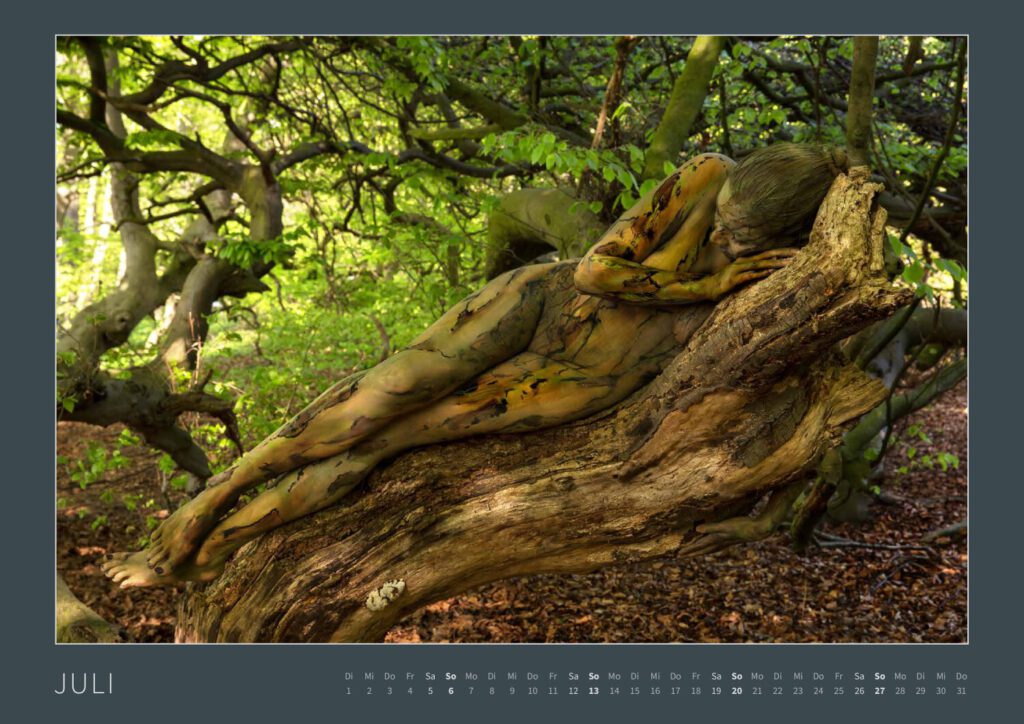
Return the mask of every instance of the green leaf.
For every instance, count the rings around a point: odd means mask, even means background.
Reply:
[[[186,490],[188,483],[188,475],[179,475],[172,478],[169,482],[171,487],[177,490]]]
[[[655,179],[648,179],[643,182],[640,187],[638,191],[640,196],[644,196],[658,186],[662,181]]]
[[[632,104],[626,100],[618,106],[612,115],[612,121],[616,120],[628,110],[632,108]]]
[[[964,281],[967,277],[966,271],[962,265],[955,260],[945,260],[944,259],[947,269],[955,281]]]
[[[137,445],[141,442],[139,437],[133,434],[129,429],[126,428],[121,430],[117,440],[117,444],[122,447],[127,446],[133,446]]]
[[[905,267],[902,274],[903,279],[910,284],[918,284],[924,277],[924,268],[918,261],[914,261],[913,263]]]
[[[158,461],[158,469],[165,474],[171,473],[176,467],[176,465],[173,459],[170,455],[165,453],[160,458]]]

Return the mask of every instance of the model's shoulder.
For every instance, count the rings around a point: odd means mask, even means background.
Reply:
[[[733,167],[737,164],[733,159],[723,154],[711,152],[696,155],[683,166],[696,166],[698,167],[709,164],[713,166],[720,166],[728,169]]]

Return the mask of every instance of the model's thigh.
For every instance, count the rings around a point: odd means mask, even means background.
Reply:
[[[562,264],[541,264],[521,267],[496,277],[479,291],[457,303],[408,346],[407,350],[439,352],[446,358],[474,369],[476,374],[510,358],[527,347],[533,337],[554,278],[553,274]]]
[[[202,559],[215,559],[262,532],[336,502],[358,484],[379,461],[413,447],[487,433],[520,432],[558,425],[607,409],[644,384],[645,379],[641,374],[599,375],[533,352],[524,352],[488,370],[445,397],[400,418],[338,454],[287,474],[275,487],[259,495],[254,501],[220,523],[205,541]]]
[[[478,376],[446,397],[388,426],[352,450],[357,453],[372,447],[392,454],[409,447],[456,439],[470,435],[499,432],[519,432],[554,426],[584,417],[614,405],[644,384],[646,378],[638,374],[601,375],[531,352],[525,352]]]
[[[335,454],[389,422],[443,397],[485,370],[510,358],[526,348],[533,336],[543,309],[546,291],[545,277],[551,265],[538,265],[510,272],[495,279],[477,293],[458,303],[408,346],[383,362],[325,393],[276,434],[278,447],[287,442],[292,466]]]

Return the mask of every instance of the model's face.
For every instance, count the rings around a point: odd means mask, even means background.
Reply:
[[[756,241],[749,239],[745,228],[735,223],[735,219],[741,218],[735,207],[735,203],[731,201],[731,189],[727,180],[716,198],[716,208],[712,230],[710,236],[710,243],[715,246],[727,257],[732,260],[750,253],[756,249]]]
[[[744,219],[745,215],[732,198],[728,182],[725,183],[716,200],[716,208],[712,230],[710,234],[710,244],[716,246],[722,254],[731,260],[773,249],[796,245],[796,237],[781,235],[766,237],[748,226]]]

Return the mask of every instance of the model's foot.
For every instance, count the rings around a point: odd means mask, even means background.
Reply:
[[[159,574],[147,564],[146,556],[147,550],[134,553],[116,553],[108,555],[101,566],[104,573],[122,588],[174,585],[186,581],[208,581],[217,577],[222,573],[224,565],[223,561],[202,567],[187,563],[167,573]]]
[[[222,488],[208,488],[173,513],[156,528],[151,536],[151,546],[143,552],[143,559],[157,576],[165,575],[182,565],[193,555],[207,534],[211,530],[234,501],[227,498]]]

